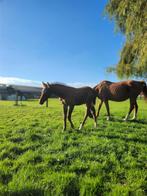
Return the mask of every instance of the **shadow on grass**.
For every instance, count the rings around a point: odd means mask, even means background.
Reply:
[[[15,104],[12,106],[19,107],[26,107],[28,105],[24,104]]]
[[[146,124],[147,126],[147,121],[145,120],[129,120],[129,122],[134,123],[142,124]]]
[[[147,124],[147,121],[145,120],[134,120],[128,119],[130,120],[125,121],[122,119],[115,118],[111,118],[110,121],[111,122],[118,122],[123,123],[121,122],[128,123],[126,122],[130,123],[134,123],[143,124]]]
[[[53,194],[52,190],[48,190],[36,189],[26,189],[28,190],[13,191],[13,192],[11,191],[0,193],[0,196],[40,196],[49,195],[53,195]],[[79,191],[77,188],[76,190],[72,189],[72,184],[71,187],[67,187],[69,188],[65,187],[65,188],[62,193],[62,190],[60,195],[60,193],[57,193],[57,195],[75,196],[79,196]],[[56,193],[55,194],[56,196]]]
[[[24,190],[18,191],[14,192],[16,191],[12,192],[6,192],[1,195],[3,196],[43,196],[44,195],[44,191],[39,189],[30,189],[32,190],[27,189],[29,190]]]
[[[122,140],[126,142],[138,142],[143,144],[147,144],[147,140],[144,140],[136,138],[128,138],[120,136],[112,135],[100,135],[97,137],[112,139],[117,139]]]

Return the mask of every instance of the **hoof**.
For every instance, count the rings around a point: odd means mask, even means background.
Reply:
[[[81,125],[80,123],[79,130],[81,130],[83,126],[82,127],[82,123]]]
[[[124,121],[128,121],[129,119],[129,114],[127,114],[123,120]]]
[[[137,119],[136,118],[132,118],[131,121],[136,121]]]
[[[107,121],[110,121],[111,119],[109,115],[107,118]]]
[[[65,128],[63,128],[62,131],[63,132],[67,129]]]

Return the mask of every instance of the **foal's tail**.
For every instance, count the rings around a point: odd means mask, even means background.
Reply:
[[[88,117],[93,118],[93,116],[90,110],[88,113]]]
[[[93,103],[95,106],[96,102],[96,98],[97,96],[96,93],[93,99]],[[94,93],[95,93],[95,92],[94,91]]]
[[[96,98],[97,96],[95,91],[93,91],[94,95],[92,102],[93,105],[97,104],[96,103]],[[90,110],[88,113],[88,116],[91,118],[93,118],[93,116]]]
[[[145,100],[147,100],[147,86],[145,82],[143,80],[142,85],[143,83],[143,88],[142,92],[144,96]]]

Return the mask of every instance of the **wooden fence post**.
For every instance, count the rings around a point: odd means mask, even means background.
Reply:
[[[46,101],[46,107],[48,107],[48,98]]]
[[[18,106],[18,92],[16,92],[16,96],[15,105]]]

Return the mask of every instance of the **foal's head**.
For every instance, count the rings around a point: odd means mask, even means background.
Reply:
[[[39,103],[42,105],[48,98],[51,94],[50,86],[48,82],[47,84],[43,82],[42,83],[43,87],[40,98]]]

